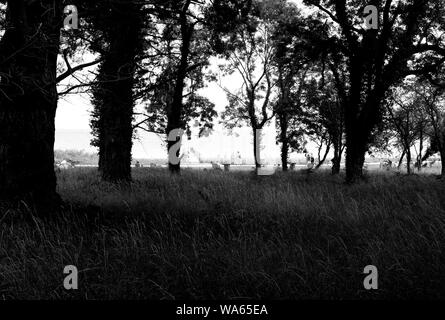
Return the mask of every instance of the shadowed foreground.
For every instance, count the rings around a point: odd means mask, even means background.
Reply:
[[[278,299],[289,298],[363,299],[386,298],[445,298],[445,199],[443,182],[431,176],[417,176],[373,175],[368,183],[350,187],[343,184],[343,177],[332,177],[326,174],[281,173],[271,177],[256,177],[246,173],[200,172],[184,171],[182,176],[171,178],[165,170],[141,169],[134,171],[135,183],[120,188],[100,182],[94,169],[76,169],[62,172],[59,177],[59,191],[66,203],[66,207],[59,217],[44,221],[32,217],[32,211],[24,206],[16,212],[0,212],[0,298],[61,299],[79,298],[98,299],[123,298],[165,299],[266,298]],[[370,292],[363,289],[363,268],[371,263],[379,268],[379,290]],[[64,265],[76,265],[79,270],[79,291],[66,291],[63,287]]]

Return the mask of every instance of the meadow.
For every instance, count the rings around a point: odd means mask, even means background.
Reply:
[[[59,192],[66,203],[61,212],[52,217],[41,219],[35,216],[31,207],[23,203],[17,210],[0,211],[0,299],[241,299],[368,299],[445,298],[445,183],[433,175],[412,175],[371,172],[367,181],[353,186],[344,185],[344,176],[332,176],[325,172],[309,174],[302,172],[277,173],[273,176],[258,177],[248,172],[229,172],[184,170],[180,176],[171,177],[165,169],[140,168],[133,171],[134,183],[118,186],[101,182],[94,168],[78,168],[59,172]],[[79,290],[68,291],[63,288],[63,267],[74,264],[79,270]],[[379,290],[367,291],[363,286],[365,265],[375,265],[379,271]]]

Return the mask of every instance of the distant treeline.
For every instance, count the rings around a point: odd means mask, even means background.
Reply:
[[[56,162],[60,162],[64,160],[69,160],[73,161],[79,165],[92,165],[97,166],[99,158],[96,153],[90,153],[84,150],[55,150],[54,154],[54,158]],[[168,163],[167,158],[163,159],[141,159],[135,158],[131,161],[134,165],[137,161],[144,166],[150,166],[151,164],[160,165],[164,165]]]
[[[63,160],[71,160],[82,165],[97,165],[98,163],[98,155],[93,153],[89,153],[83,150],[55,150],[54,154],[54,158],[56,162],[59,162]]]

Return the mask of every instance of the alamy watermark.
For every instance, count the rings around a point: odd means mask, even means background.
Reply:
[[[372,265],[369,265],[364,268],[363,273],[367,275],[363,281],[363,285],[366,290],[377,290],[378,288],[378,270],[376,266]]]
[[[76,266],[72,265],[69,265],[64,267],[63,273],[68,275],[64,278],[63,285],[66,290],[77,290],[78,288],[78,270]]]
[[[64,14],[68,15],[64,19],[63,25],[65,30],[75,30],[79,29],[79,25],[78,12],[77,7],[74,5],[67,5],[64,9]]]
[[[169,148],[168,153],[169,159],[169,163],[173,165],[178,165],[180,162],[181,157],[178,156],[178,151],[179,151],[181,147],[182,139],[184,133],[184,129],[174,129],[169,132],[168,139],[169,142],[177,142]]]
[[[364,16],[365,14],[364,21],[365,29],[378,29],[379,23],[379,15],[378,8],[373,5],[369,5],[364,8]]]

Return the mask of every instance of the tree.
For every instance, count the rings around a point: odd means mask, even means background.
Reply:
[[[54,152],[55,126],[54,122],[58,98],[56,86],[57,57],[59,52],[60,30],[63,25],[63,1],[35,1],[16,0],[0,2],[7,5],[6,18],[6,30],[0,42],[0,197],[4,200],[25,200],[35,204],[38,212],[49,212],[61,202],[56,192],[56,177],[54,171]]]
[[[422,103],[422,107],[423,111],[427,116],[431,129],[430,138],[432,142],[430,148],[422,159],[428,158],[431,154],[433,150],[438,151],[440,154],[442,166],[441,172],[442,178],[445,177],[445,103],[445,89],[433,85],[427,82],[420,82],[414,88],[415,92],[418,96]]]
[[[286,73],[284,66],[280,64],[278,66],[278,97],[273,106],[277,117],[278,133],[278,140],[281,144],[281,159],[283,171],[288,171],[288,160],[289,150],[301,150],[303,144],[304,138],[303,139],[304,131],[300,128],[302,127],[301,123],[298,119],[302,112],[302,105],[304,102],[304,92],[306,70],[293,70]],[[300,80],[295,80],[296,77]]]
[[[404,157],[406,154],[407,166],[407,173],[411,175],[411,162],[412,160],[411,149],[414,145],[417,139],[421,138],[421,147],[423,144],[423,133],[425,128],[422,126],[424,114],[421,113],[421,103],[418,96],[412,91],[412,87],[406,85],[395,89],[390,100],[392,104],[387,104],[391,129],[395,132],[398,144],[402,146],[402,155],[400,159],[398,167],[400,168]]]
[[[349,183],[360,179],[366,153],[374,130],[382,120],[382,103],[387,96],[390,87],[399,83],[409,74],[425,72],[426,65],[419,66],[418,61],[425,61],[426,57],[431,57],[445,50],[439,36],[434,36],[438,30],[443,29],[437,12],[444,12],[440,3],[421,0],[401,1],[395,3],[391,0],[381,1],[323,1],[307,0],[305,2],[318,8],[318,13],[330,18],[336,26],[329,35],[336,40],[335,45],[330,49],[341,52],[346,60],[347,70],[347,79],[341,87],[341,95],[344,99],[347,154],[346,155],[346,178]],[[365,5],[373,5],[378,9],[379,21],[377,29],[367,28],[362,28],[363,20],[356,14],[363,11]],[[436,58],[432,65],[438,63]]]
[[[160,119],[160,125],[147,123],[146,129],[155,129],[156,133],[163,129],[167,135],[174,130],[179,129],[186,130],[190,133],[189,121],[193,118],[199,118],[201,126],[201,132],[212,127],[211,122],[216,114],[213,109],[213,104],[209,101],[198,95],[197,91],[204,86],[203,71],[213,53],[221,53],[227,48],[221,38],[233,29],[250,9],[250,1],[246,0],[212,1],[194,1],[190,0],[176,1],[161,1],[156,7],[159,12],[158,23],[163,24],[163,31],[159,47],[153,49],[163,54],[158,61],[158,66],[161,71],[154,82],[154,86],[147,91],[149,102],[147,109],[147,119]],[[171,172],[176,173],[180,172],[180,163],[174,164],[169,162],[169,168]],[[176,145],[177,141],[167,141],[168,153]]]
[[[274,54],[272,57],[272,64],[277,77],[276,85],[277,89],[277,95],[273,102],[273,109],[276,114],[278,129],[278,137],[277,141],[281,144],[281,159],[283,171],[288,171],[288,161],[289,149],[297,150],[301,150],[304,143],[303,132],[300,128],[301,124],[297,119],[301,114],[305,96],[305,92],[306,76],[310,67],[311,58],[309,57],[312,53],[307,46],[305,36],[308,32],[307,28],[314,27],[305,19],[303,19],[300,12],[296,6],[286,1],[269,1],[264,4],[267,17],[273,29],[272,34],[272,43]]]
[[[215,105],[208,99],[199,94],[199,90],[205,86],[204,79],[204,75],[201,69],[195,69],[194,72],[190,72],[184,88],[183,97],[183,115],[185,131],[190,140],[192,127],[199,127],[199,137],[205,134],[210,134],[213,128],[213,119],[218,115],[214,109]],[[149,132],[163,135],[166,131],[168,121],[167,114],[167,110],[171,107],[173,86],[170,81],[174,75],[174,70],[168,66],[162,74],[158,76],[156,83],[152,91],[147,92],[146,95],[148,101],[145,108],[145,113],[141,115],[144,119],[138,123],[136,128]]]
[[[131,156],[133,132],[133,111],[135,103],[134,88],[137,80],[138,61],[143,52],[144,46],[144,19],[147,15],[139,1],[127,1],[104,0],[94,3],[91,9],[95,13],[92,18],[92,24],[102,37],[95,38],[96,48],[100,48],[102,60],[98,69],[98,74],[92,90],[94,110],[92,116],[91,124],[94,136],[93,144],[99,148],[99,170],[103,179],[110,182],[131,181]]]
[[[332,160],[332,174],[338,174],[340,171],[340,166],[344,148],[344,120],[343,109],[341,105],[340,100],[335,89],[333,78],[331,74],[325,74],[323,70],[319,81],[313,79],[308,85],[307,94],[308,98],[307,105],[304,109],[301,117],[304,125],[306,134],[310,136],[316,143],[318,147],[318,164],[316,168],[319,168],[325,161],[332,146],[334,150],[334,156]]]
[[[166,133],[169,120],[168,114],[173,107],[174,97],[176,88],[175,81],[178,71],[177,67],[180,63],[180,48],[178,44],[180,37],[179,27],[174,20],[167,19],[162,21],[165,26],[156,46],[150,54],[157,57],[147,62],[158,66],[162,71],[148,78],[146,88],[143,92],[143,97],[146,102],[145,111],[142,115],[143,119],[137,123],[137,128],[162,135]],[[187,61],[187,70],[182,89],[181,111],[182,127],[190,138],[191,134],[192,120],[196,120],[194,124],[198,123],[200,130],[200,135],[206,131],[210,132],[213,127],[213,118],[217,116],[213,103],[198,93],[206,85],[204,70],[208,65],[208,60],[213,51],[210,43],[206,40],[209,30],[197,28],[194,32],[194,38],[190,45],[190,52]],[[172,166],[177,170],[179,166]]]
[[[250,15],[248,21],[237,28],[231,39],[233,49],[226,55],[227,59],[227,63],[220,66],[225,75],[232,75],[236,72],[242,78],[242,86],[236,93],[232,92],[226,88],[221,86],[225,91],[228,97],[229,103],[222,115],[222,120],[225,126],[230,129],[247,123],[253,131],[253,152],[255,161],[255,165],[258,170],[261,166],[257,153],[256,143],[259,138],[257,134],[275,115],[271,102],[272,91],[275,84],[273,65],[273,61],[274,49],[272,45],[272,26],[270,21],[265,16],[261,17],[262,3],[256,2],[256,15]]]

